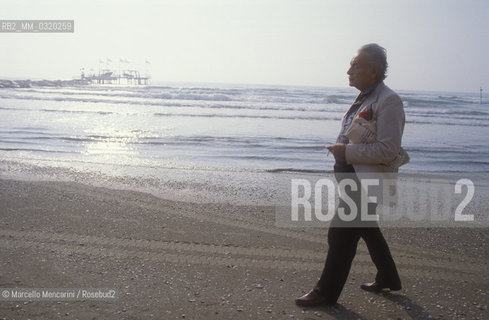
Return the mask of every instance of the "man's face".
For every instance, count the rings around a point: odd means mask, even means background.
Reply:
[[[350,67],[347,73],[349,76],[349,85],[356,88],[361,91],[368,89],[371,85],[375,83],[377,74],[377,70],[369,65],[368,60],[368,54],[360,52],[350,61]]]

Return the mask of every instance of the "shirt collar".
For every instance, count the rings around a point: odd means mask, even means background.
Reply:
[[[360,95],[365,96],[366,96],[372,93],[376,88],[380,82],[378,81],[377,81],[368,88],[364,91],[360,93]]]

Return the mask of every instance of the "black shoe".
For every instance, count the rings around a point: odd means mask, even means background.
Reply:
[[[336,301],[332,301],[324,296],[320,295],[318,291],[313,289],[308,293],[295,300],[296,304],[300,306],[306,307],[310,307],[322,305],[332,305],[336,303]]]
[[[384,290],[385,289],[389,289],[392,291],[397,291],[402,289],[401,284],[393,285],[386,285],[375,281],[373,282],[365,283],[361,285],[361,289],[368,291],[379,292]]]

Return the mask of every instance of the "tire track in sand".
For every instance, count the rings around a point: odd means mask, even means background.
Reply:
[[[257,268],[306,271],[322,271],[324,260],[323,253],[319,254],[313,250],[225,246],[212,244],[177,242],[140,239],[128,239],[112,237],[87,236],[83,235],[34,231],[21,231],[0,229],[0,248],[26,248],[63,253],[75,253],[99,257],[111,257],[128,259],[135,258],[146,260],[183,264],[196,264],[224,266],[253,267]],[[463,263],[455,263],[451,261],[434,260],[405,255],[396,256],[396,260],[400,267],[402,276],[417,278],[446,279],[480,283],[480,271],[485,269],[483,264]],[[374,274],[375,270],[368,255],[358,254],[352,268],[352,273],[363,274]]]
[[[324,245],[325,251],[327,247],[327,237],[323,231],[319,231],[314,228],[309,228],[306,233],[302,228],[297,229],[287,228],[280,228],[275,225],[273,219],[262,219],[244,214],[235,215],[231,214],[223,214],[223,212],[232,212],[233,208],[226,205],[224,209],[220,204],[207,204],[211,206],[211,211],[204,214],[199,214],[194,210],[189,210],[184,202],[166,200],[153,196],[149,198],[147,196],[140,197],[137,191],[137,206],[144,209],[160,211],[164,208],[171,211],[171,215],[179,216],[196,221],[224,225],[229,227],[260,232],[277,236],[320,244]],[[393,243],[389,245],[397,261],[399,256],[417,257],[418,261],[421,257],[428,261],[440,261],[439,264],[448,266],[452,264],[479,264],[482,262],[474,258],[428,248],[422,248],[412,245]],[[103,188],[83,188],[81,193],[93,199],[104,200],[112,200],[116,201],[118,198],[111,189]],[[79,194],[80,192],[79,185],[76,189],[68,183],[63,190],[63,192]],[[367,249],[363,246],[359,246],[357,251],[361,254],[367,254]],[[262,209],[267,210],[267,207],[262,207]],[[320,256],[325,255],[323,251]],[[408,264],[411,260],[404,262]],[[268,207],[268,210],[273,210]]]

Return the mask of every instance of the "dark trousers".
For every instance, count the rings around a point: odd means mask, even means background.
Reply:
[[[324,268],[316,287],[320,294],[326,297],[332,302],[336,302],[340,295],[348,276],[356,251],[358,242],[361,238],[366,242],[371,258],[377,269],[377,274],[375,280],[388,286],[395,286],[400,285],[400,279],[393,259],[388,246],[382,233],[378,226],[377,222],[372,222],[362,223],[357,220],[349,222],[340,221],[337,210],[328,232],[328,240],[329,248]],[[358,192],[352,193],[348,193],[357,204],[357,208],[360,208],[360,198]],[[338,208],[344,208],[348,214],[348,207],[341,199]],[[370,204],[368,211],[375,210],[376,204]]]

